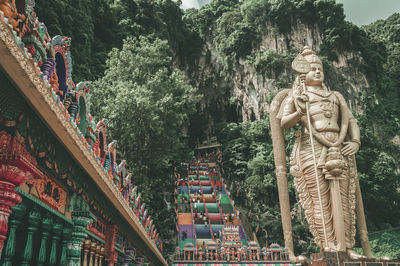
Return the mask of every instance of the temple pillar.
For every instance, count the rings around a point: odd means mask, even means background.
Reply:
[[[60,235],[62,231],[63,226],[61,222],[60,221],[56,221],[53,225],[52,230],[52,240],[51,244],[49,260],[48,264],[49,266],[53,266],[56,265],[57,261],[57,243],[58,243],[60,239]]]
[[[94,259],[97,245],[96,242],[92,242],[91,244],[90,251],[90,255],[89,266],[94,266]]]
[[[99,262],[98,266],[102,266],[104,256],[105,250],[105,248],[103,247],[101,247],[100,252],[99,258]]]
[[[37,264],[38,266],[42,266],[46,261],[46,253],[47,239],[48,239],[50,235],[50,231],[53,221],[52,217],[47,213],[46,213],[43,218],[42,221],[42,227],[41,225],[42,231],[41,243],[40,245],[39,254]]]
[[[108,266],[113,266],[117,261],[117,253],[115,250],[115,243],[117,231],[117,226],[115,225],[107,225],[107,229],[105,242],[105,259],[106,261]]]
[[[63,238],[62,242],[62,246],[60,260],[58,265],[61,266],[63,266],[67,264],[67,247],[71,237],[71,228],[67,227],[63,229],[62,234]]]
[[[81,249],[83,241],[87,237],[87,233],[85,227],[93,220],[93,216],[90,212],[86,211],[72,211],[72,220],[74,225],[72,231],[72,237],[67,246],[67,266],[80,266]]]
[[[31,265],[32,253],[33,249],[32,244],[33,246],[33,236],[36,231],[37,231],[39,223],[41,219],[41,215],[37,208],[35,206],[29,213],[28,217],[27,238],[24,249],[22,259],[21,266],[27,266]]]
[[[21,223],[26,211],[26,206],[22,203],[21,203],[12,208],[13,212],[11,218],[12,218],[9,222],[9,234],[6,246],[5,245],[4,256],[4,261],[2,265],[3,266],[12,266],[12,260],[15,253],[16,237],[16,232],[19,225]]]
[[[96,247],[95,258],[94,265],[96,266],[100,265],[98,263],[98,261],[100,254],[101,250],[101,246],[99,243]]]
[[[84,251],[83,249],[84,253],[83,262],[83,266],[88,266],[88,254],[90,250],[91,240],[88,239],[84,241]]]
[[[8,229],[8,218],[11,213],[11,208],[19,204],[22,200],[21,196],[13,189],[19,186],[29,178],[40,178],[41,174],[36,167],[36,161],[26,150],[24,145],[17,138],[12,136],[5,131],[0,131],[0,257]]]
[[[96,220],[94,216],[90,212],[90,207],[88,203],[81,197],[75,193],[71,197],[71,215],[73,224],[72,233],[72,237],[67,245],[67,266],[80,266],[81,250],[83,243],[87,236],[86,226],[91,222]]]
[[[27,178],[26,173],[19,168],[15,166],[5,164],[1,164],[0,167],[0,256],[7,235],[8,229],[8,218],[12,212],[11,208],[19,204],[22,200],[21,196],[13,189],[23,183]]]

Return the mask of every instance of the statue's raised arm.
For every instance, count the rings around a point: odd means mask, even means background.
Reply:
[[[352,249],[355,243],[355,226],[357,217],[364,252],[368,257],[372,256],[366,234],[366,227],[354,156],[360,147],[360,131],[356,120],[349,109],[343,96],[338,92],[329,90],[324,83],[324,75],[322,63],[316,54],[309,47],[305,47],[302,53],[297,56],[292,65],[294,71],[298,74],[291,90],[286,90],[277,95],[272,102],[270,115],[275,161],[278,179],[278,187],[280,199],[285,242],[289,250],[293,248],[290,217],[290,206],[282,201],[288,200],[286,170],[283,137],[282,131],[298,124],[302,127],[296,134],[296,140],[290,158],[290,172],[294,178],[294,184],[315,242],[323,251],[340,251],[347,252],[352,258],[359,257]]]

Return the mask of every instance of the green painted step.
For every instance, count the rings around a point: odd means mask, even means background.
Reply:
[[[205,212],[205,207],[203,203],[196,203],[197,211],[198,213],[202,211]],[[195,211],[193,202],[192,204],[193,212]]]
[[[227,194],[221,194],[220,204],[230,204],[230,200]]]
[[[200,180],[204,181],[208,181],[209,179],[209,177],[207,176],[201,175],[200,178]]]
[[[230,203],[228,204],[221,204],[221,208],[223,213],[225,214],[226,213],[231,213],[235,212],[233,210],[233,208]]]
[[[183,194],[179,194],[178,197],[179,202],[181,198],[181,197],[185,197],[187,201],[188,199],[189,201],[189,194],[185,193]]]
[[[206,203],[207,211],[210,213],[219,213],[219,209],[217,203]]]

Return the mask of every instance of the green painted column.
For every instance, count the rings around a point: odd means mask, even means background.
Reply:
[[[43,218],[41,227],[42,231],[41,242],[40,246],[38,259],[37,264],[38,266],[42,266],[46,261],[46,256],[47,252],[46,251],[47,241],[50,235],[50,231],[53,223],[53,219],[51,215],[48,213],[46,213]]]
[[[15,252],[16,238],[16,232],[19,225],[22,221],[23,218],[26,211],[26,206],[22,203],[12,208],[13,212],[9,220],[9,234],[4,252],[4,260],[2,264],[2,266],[12,266],[12,260]]]
[[[71,197],[71,214],[73,225],[72,232],[72,236],[71,240],[67,244],[67,266],[80,266],[81,251],[81,247],[83,243],[87,236],[87,232],[85,228],[90,222],[95,221],[95,217],[90,213],[90,207],[88,203],[82,197],[75,193]]]
[[[62,234],[63,239],[62,240],[62,246],[60,260],[58,265],[61,266],[67,265],[67,246],[70,241],[72,232],[72,229],[68,226],[63,229]]]
[[[90,212],[86,211],[80,212],[72,212],[72,218],[74,225],[72,231],[72,238],[67,246],[67,266],[79,266],[80,264],[81,252],[81,248],[83,241],[88,236],[87,232],[85,228],[90,222],[94,220],[93,216]]]
[[[31,263],[32,256],[32,252],[33,246],[32,248],[33,240],[33,234],[37,231],[38,227],[38,225],[41,219],[41,215],[37,208],[34,208],[29,212],[28,219],[27,238],[22,258],[21,266],[29,266]]]
[[[56,220],[53,225],[52,230],[52,239],[50,253],[48,264],[49,266],[53,266],[56,265],[57,261],[57,243],[58,243],[60,239],[60,235],[62,231],[63,226],[61,222],[62,221]]]

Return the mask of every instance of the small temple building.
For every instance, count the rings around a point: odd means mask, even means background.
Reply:
[[[90,111],[91,105],[90,82],[73,82],[73,66],[70,53],[71,38],[63,36],[49,36],[46,27],[36,16],[34,9],[34,0],[0,1],[0,255],[0,265],[141,265],[146,262],[155,265],[168,265],[162,255],[162,245],[155,226],[147,211],[127,166],[127,162],[117,157],[117,142],[107,136],[107,120],[94,121]]]

